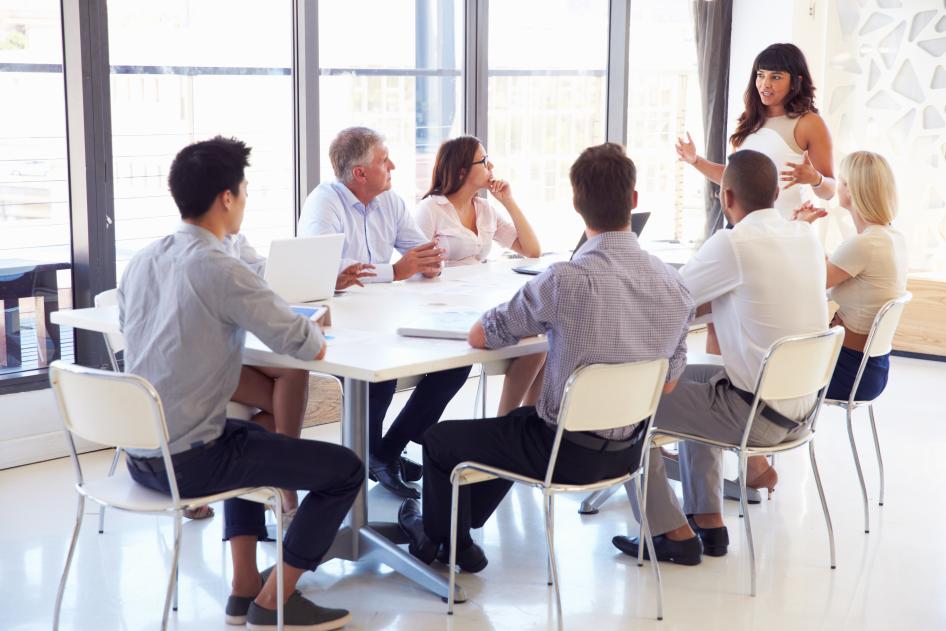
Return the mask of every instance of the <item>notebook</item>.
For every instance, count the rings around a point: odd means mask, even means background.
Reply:
[[[482,314],[482,310],[455,308],[456,309],[433,310],[414,320],[410,326],[398,327],[397,332],[400,336],[412,337],[419,337],[462,340],[466,340],[471,327],[476,323]]]
[[[513,268],[514,272],[530,275],[538,275],[545,271],[548,267],[554,263],[566,260],[563,256],[554,256],[546,257],[534,263]],[[631,230],[639,237],[650,216],[650,212],[639,212],[631,214]],[[581,236],[572,253],[568,260],[572,259],[579,248],[588,240],[586,235],[583,231]]]

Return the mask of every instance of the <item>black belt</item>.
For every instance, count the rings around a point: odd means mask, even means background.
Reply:
[[[791,431],[799,428],[802,424],[797,421],[793,420],[783,415],[774,409],[768,406],[764,401],[760,401],[760,409],[759,414],[767,420],[783,428]],[[732,390],[751,407],[755,398],[754,394],[736,387],[730,382],[728,387]]]
[[[569,442],[578,446],[597,451],[618,451],[630,448],[638,441],[639,437],[638,432],[628,439],[618,440],[607,439],[589,432],[569,432],[565,431],[562,437]]]
[[[127,462],[137,470],[145,473],[160,474],[166,471],[165,463],[162,456],[150,457],[136,457],[128,455]],[[218,439],[215,439],[185,451],[180,452],[171,456],[172,463],[177,467],[183,465],[200,456],[205,449],[214,445]]]

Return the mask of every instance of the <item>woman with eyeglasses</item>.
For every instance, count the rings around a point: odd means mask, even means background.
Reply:
[[[462,136],[445,141],[439,148],[433,168],[431,185],[416,209],[415,215],[418,225],[428,238],[437,241],[447,265],[482,263],[490,253],[493,241],[528,258],[540,257],[541,251],[537,236],[513,197],[509,182],[493,178],[493,166],[481,142],[473,136]],[[545,353],[518,358],[511,363],[507,371],[498,411],[503,416],[517,407],[536,403],[541,385]],[[477,194],[485,188],[505,208],[511,221],[500,215],[487,199]]]
[[[756,57],[744,96],[745,109],[737,122],[737,127],[730,139],[733,150],[750,149],[766,154],[777,166],[783,186],[774,206],[788,219],[801,204],[802,187],[808,185],[817,197],[828,201],[835,195],[836,183],[834,179],[831,135],[814,102],[815,89],[804,54],[792,43],[771,44]],[[686,139],[678,139],[676,149],[679,159],[693,166],[708,179],[719,184],[725,165],[711,162],[699,155],[688,132]]]

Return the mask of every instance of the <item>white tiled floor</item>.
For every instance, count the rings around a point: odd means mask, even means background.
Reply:
[[[887,506],[876,506],[877,477],[866,423],[858,426],[870,484],[872,533],[863,534],[860,496],[841,413],[832,409],[823,414],[817,450],[838,540],[838,569],[829,570],[824,522],[804,449],[778,458],[781,482],[772,500],[751,509],[759,564],[759,596],[749,597],[745,541],[735,502],[726,505],[732,543],[728,557],[707,560],[694,569],[663,564],[666,620],[655,622],[652,574],[612,548],[610,537],[636,527],[623,493],[612,498],[597,516],[577,516],[578,497],[559,499],[556,523],[565,629],[787,629],[946,629],[946,538],[942,537],[946,430],[938,391],[946,382],[946,364],[894,358],[890,387],[876,406],[887,465]],[[355,618],[349,629],[472,630],[553,629],[557,624],[550,590],[545,586],[544,544],[540,505],[531,490],[515,490],[480,535],[491,564],[482,574],[458,578],[472,598],[448,619],[441,600],[380,565],[333,561],[303,578],[300,588],[316,602],[352,609]],[[66,459],[0,472],[0,586],[0,629],[47,629],[75,511],[71,465]],[[109,513],[105,535],[96,534],[96,509],[90,505],[65,600],[63,629],[154,629],[159,622],[171,529],[167,520]],[[181,605],[171,628],[193,630],[226,629],[221,608],[228,592],[229,560],[220,538],[222,518],[186,524],[181,569]],[[378,488],[371,491],[372,516],[393,517],[397,502]],[[448,410],[446,418],[466,417],[472,406],[472,380]],[[101,452],[84,456],[86,466],[104,470],[111,455]],[[338,426],[312,429],[312,435],[336,441]],[[272,544],[262,545],[261,564],[273,555]]]

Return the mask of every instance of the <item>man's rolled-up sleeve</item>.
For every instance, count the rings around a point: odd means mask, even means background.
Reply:
[[[520,339],[546,333],[555,321],[557,312],[556,304],[557,284],[553,269],[549,269],[522,287],[509,301],[486,312],[481,319],[484,328],[486,348],[499,348],[516,344]]]

